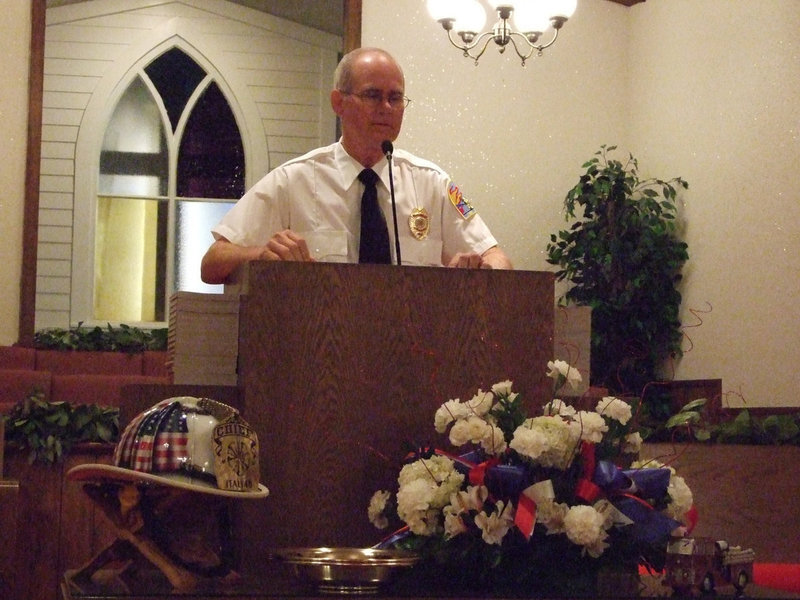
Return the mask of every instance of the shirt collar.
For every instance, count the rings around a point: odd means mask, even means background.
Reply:
[[[341,181],[343,189],[349,189],[354,183],[360,173],[364,168],[358,161],[348,154],[340,141],[336,144],[335,155],[335,163],[338,170],[341,175]],[[385,188],[389,190],[388,177],[388,160],[384,157],[377,163],[372,168],[378,175]]]

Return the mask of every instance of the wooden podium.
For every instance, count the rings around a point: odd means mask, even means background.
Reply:
[[[246,418],[259,434],[262,481],[271,491],[266,501],[241,502],[242,561],[261,561],[270,549],[297,546],[372,546],[388,533],[373,528],[367,517],[368,502],[376,489],[396,490],[396,478],[404,455],[415,445],[447,446],[447,438],[434,431],[434,411],[449,398],[466,399],[508,378],[532,410],[547,402],[552,383],[545,375],[553,353],[554,281],[552,273],[313,263],[249,263],[241,275],[241,288],[238,378]]]

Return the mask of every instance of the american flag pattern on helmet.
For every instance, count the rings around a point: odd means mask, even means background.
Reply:
[[[171,399],[160,402],[134,418],[125,429],[115,450],[114,465],[146,473],[162,473],[182,470],[188,461],[188,429],[186,421],[186,409],[179,400]]]

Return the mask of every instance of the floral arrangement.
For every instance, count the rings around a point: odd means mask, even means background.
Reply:
[[[413,550],[423,557],[419,564],[438,579],[456,580],[464,586],[537,590],[547,593],[570,594],[593,591],[600,569],[627,569],[635,573],[639,564],[657,570],[663,567],[669,537],[691,530],[695,517],[691,490],[674,470],[659,463],[639,464],[636,460],[643,439],[635,429],[634,406],[616,397],[603,397],[592,411],[578,410],[555,396],[564,385],[578,386],[582,375],[564,361],[550,361],[547,375],[554,380],[553,399],[543,406],[540,416],[528,417],[510,381],[497,382],[489,391],[479,390],[470,400],[449,399],[434,414],[435,431],[447,435],[454,451],[424,447],[408,456],[399,474],[396,494],[381,489],[373,495],[367,512],[373,525],[385,530],[395,518],[400,528],[382,540],[380,546]]]

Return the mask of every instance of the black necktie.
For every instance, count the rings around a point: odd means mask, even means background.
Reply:
[[[361,208],[361,226],[359,256],[359,263],[367,263],[390,264],[390,249],[388,231],[385,219],[378,204],[376,183],[379,179],[378,175],[371,169],[364,169],[357,178],[366,186],[362,195]]]

